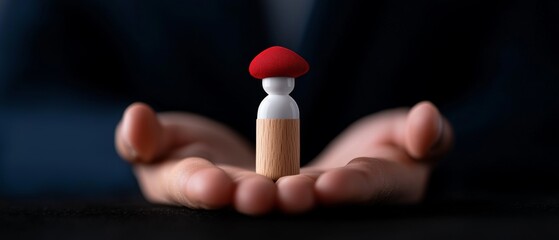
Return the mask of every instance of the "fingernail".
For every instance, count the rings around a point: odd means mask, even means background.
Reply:
[[[126,149],[127,154],[130,158],[130,160],[137,160],[138,154],[136,150],[126,141],[123,141],[124,145],[124,146]]]
[[[440,115],[438,119],[437,130],[437,140],[433,142],[432,147],[431,145],[431,150],[436,149],[442,144],[443,140],[444,124],[443,120],[441,116]]]

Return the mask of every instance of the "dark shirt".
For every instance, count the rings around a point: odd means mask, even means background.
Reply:
[[[126,106],[135,101],[144,101],[159,111],[177,110],[201,114],[222,122],[239,132],[250,141],[254,141],[256,111],[265,94],[259,81],[249,76],[248,65],[256,54],[273,44],[260,1],[132,1],[14,0],[5,2],[0,17],[0,153],[1,193],[7,196],[33,194],[79,193],[110,194],[136,188],[129,167],[117,157],[113,145],[114,128]],[[456,143],[453,151],[436,166],[430,187],[430,196],[455,197],[491,194],[557,194],[559,164],[553,152],[558,147],[559,73],[559,5],[554,1],[316,1],[301,47],[295,50],[310,63],[310,72],[296,80],[296,87],[292,95],[299,105],[301,116],[302,163],[308,162],[348,125],[362,117],[388,108],[410,106],[422,100],[433,101],[455,127]]]

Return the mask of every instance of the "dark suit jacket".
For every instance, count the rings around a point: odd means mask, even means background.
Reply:
[[[317,1],[302,47],[294,49],[310,63],[310,72],[296,80],[296,87],[292,95],[301,109],[302,153],[303,165],[315,156],[338,134],[360,117],[388,108],[410,106],[422,100],[432,100],[449,119],[455,128],[456,142],[453,152],[438,164],[433,175],[429,196],[456,197],[517,194],[525,195],[557,193],[559,162],[553,154],[558,145],[559,41],[558,4],[552,1]],[[127,167],[115,156],[111,136],[124,106],[134,101],[144,101],[159,111],[177,110],[199,113],[225,123],[250,140],[254,141],[256,109],[265,94],[258,81],[249,75],[248,66],[252,58],[262,50],[277,43],[270,39],[259,1],[131,1],[16,0],[4,3],[0,28],[0,102],[3,120],[0,148],[8,153],[1,155],[5,180],[1,189],[5,195],[81,190],[85,186],[102,191],[135,187]],[[59,172],[42,177],[40,169],[33,170],[37,179],[24,179],[16,172],[48,165],[50,171]],[[44,149],[43,153],[29,151],[29,145]],[[80,164],[75,164],[76,154],[80,157]]]

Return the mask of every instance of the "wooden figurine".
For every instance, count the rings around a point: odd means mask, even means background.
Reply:
[[[256,172],[270,178],[275,181],[283,176],[299,174],[300,164],[300,131],[299,108],[294,99],[289,95],[294,89],[296,78],[306,73],[309,69],[309,65],[301,56],[286,48],[278,46],[273,46],[263,51],[252,60],[249,69],[250,74],[254,77],[262,80],[262,86],[268,95],[262,101],[258,108],[256,124]]]

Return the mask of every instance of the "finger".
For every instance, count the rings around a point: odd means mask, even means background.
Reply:
[[[149,201],[157,203],[168,204],[181,205],[193,208],[212,209],[222,208],[232,203],[235,185],[233,181],[226,172],[219,168],[209,161],[205,159],[196,157],[191,157],[180,160],[170,161],[166,161],[159,164],[147,165],[135,165],[135,173],[139,182],[144,195]]]
[[[149,106],[143,103],[133,103],[124,112],[123,117],[116,130],[115,141],[117,151],[122,158],[132,162],[150,162],[155,160],[159,154],[166,151],[173,142],[173,132],[162,126],[155,113]]]
[[[425,101],[417,104],[409,111],[406,120],[403,135],[398,137],[410,155],[416,159],[421,159],[430,158],[441,155],[449,149],[452,143],[452,130],[447,120],[443,117],[435,106],[431,102]]]
[[[255,172],[235,167],[227,166],[221,166],[231,177],[236,185],[236,189],[233,198],[233,206],[238,212],[249,215],[260,215],[271,212],[275,208],[277,187],[271,179],[255,173]]]
[[[328,171],[321,175],[316,181],[315,188],[317,199],[322,205],[357,204],[363,204],[375,202],[408,203],[418,202],[422,198],[425,185],[427,180],[428,166],[419,164],[408,164],[374,158],[358,158],[349,162],[346,166]]]
[[[277,200],[279,209],[285,213],[292,214],[298,214],[309,211],[314,207],[316,202],[314,190],[314,186],[319,174],[317,173],[302,173],[298,175],[287,176],[279,178],[276,183],[278,189],[277,194]]]

